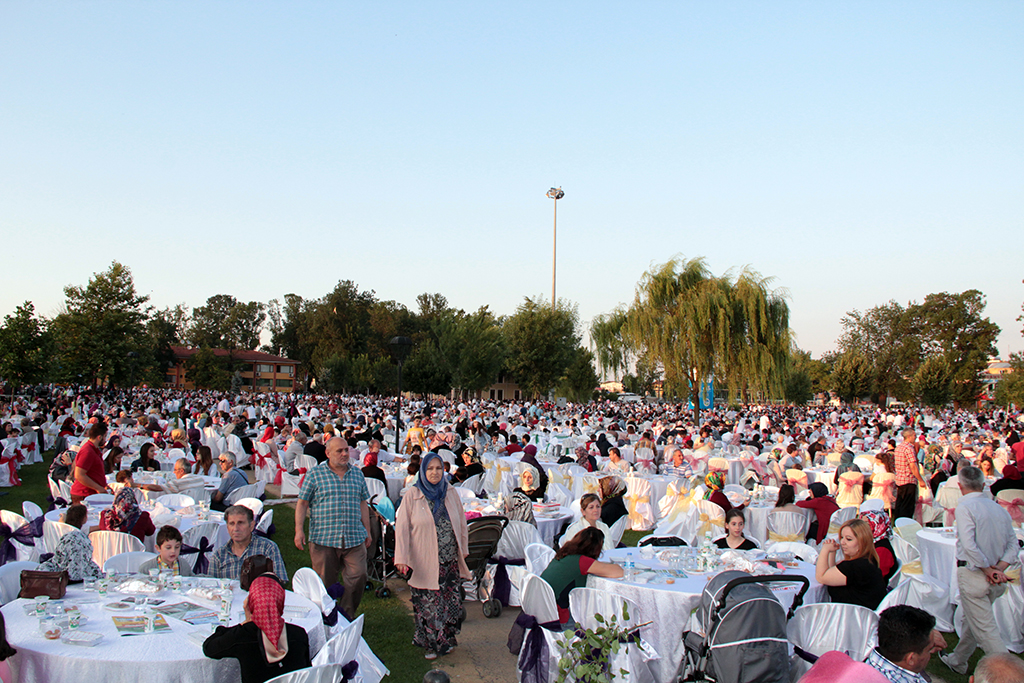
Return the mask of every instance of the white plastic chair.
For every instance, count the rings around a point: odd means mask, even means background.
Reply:
[[[88,535],[93,547],[93,561],[100,567],[104,566],[106,560],[115,555],[127,552],[141,552],[146,550],[143,544],[137,537],[127,533],[115,531],[96,531]]]
[[[860,512],[869,511],[873,511],[884,512],[884,501],[880,498],[870,498],[863,501],[859,507]]]
[[[553,590],[550,585],[538,576],[533,574],[526,574],[521,588],[522,596],[522,612],[532,616],[541,624],[559,621],[557,606]],[[546,663],[547,673],[547,680],[554,681],[558,679],[558,662],[562,649],[561,643],[562,639],[561,633],[542,628],[543,636],[547,645],[550,660]],[[523,660],[521,651],[518,669],[518,681],[523,681],[522,665]],[[539,666],[546,666],[543,662]]]
[[[221,525],[217,522],[202,522],[188,529],[183,535],[183,546],[199,547],[202,537],[206,539],[208,545],[212,548],[218,547],[218,541]],[[186,561],[194,571],[198,559],[198,553],[180,554],[179,561]],[[210,561],[212,553],[207,553],[207,560]]]
[[[295,671],[271,679],[266,683],[335,683],[341,680],[343,664],[329,664],[328,665],[316,666]]]
[[[32,521],[42,515],[43,512],[38,504],[27,500],[22,502],[23,515],[28,521]]]
[[[820,603],[801,606],[787,625],[787,634],[790,642],[811,655],[820,656],[833,649],[845,652],[856,661],[863,661],[876,644],[878,616],[875,612],[859,605],[840,603]],[[810,664],[795,654],[791,661],[791,680],[797,680],[810,668]]]
[[[20,591],[20,578],[22,570],[34,570],[40,565],[36,562],[17,561],[13,562],[9,562],[0,567],[0,605],[4,605],[18,598]]]
[[[808,516],[803,512],[780,510],[773,510],[767,516],[767,539],[771,542],[791,542],[804,543],[809,522]]]
[[[361,615],[345,626],[335,635],[331,637],[312,660],[313,667],[331,664],[344,665],[357,658],[357,654],[360,642],[363,626],[364,616]]]
[[[630,520],[628,515],[624,515],[617,520],[609,529],[610,540],[612,547],[617,546],[621,539],[624,532],[629,524]]]
[[[553,559],[556,553],[554,549],[542,543],[531,543],[525,547],[526,563],[526,569],[527,573],[541,575]]]
[[[189,496],[182,494],[164,494],[155,499],[169,509],[173,510],[177,510],[194,505],[196,501]]]
[[[231,504],[236,505],[240,505],[249,509],[252,511],[254,519],[258,520],[264,508],[264,503],[257,498],[251,497],[247,497],[238,500]]]
[[[266,510],[259,520],[256,525],[256,530],[266,535],[273,521],[274,511],[272,508]]]
[[[575,588],[569,592],[570,613],[577,622],[586,629],[596,629],[603,626],[595,617],[600,614],[607,621],[612,615],[616,616],[620,625],[627,627],[635,626],[640,620],[639,608],[632,601],[617,595],[589,588]],[[654,683],[655,679],[648,664],[648,659],[657,658],[657,653],[649,652],[645,647],[634,644],[626,644],[610,660],[611,671],[625,670],[629,672],[625,676],[617,675],[614,680],[626,683]],[[628,614],[628,619],[623,618],[624,606]]]
[[[226,498],[226,502],[228,506],[238,504],[242,499],[257,496],[258,486],[257,484],[249,484],[238,488],[231,492]]]
[[[84,502],[92,507],[103,508],[110,507],[114,501],[114,495],[110,494],[95,494],[85,497]]]
[[[144,563],[150,559],[157,557],[157,554],[149,552],[143,551],[141,552],[126,552],[115,555],[108,558],[102,567],[104,572],[113,571],[119,573],[138,573],[138,568]]]
[[[819,555],[818,551],[806,543],[800,542],[796,542],[778,541],[780,542],[770,543],[766,546],[767,553],[776,553],[791,552],[797,557],[806,562],[815,563]]]

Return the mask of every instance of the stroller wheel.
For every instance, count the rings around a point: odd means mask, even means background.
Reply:
[[[500,601],[496,599],[494,599],[483,602],[483,613],[486,618],[496,618],[500,616],[502,611],[502,605]]]
[[[376,590],[376,595],[378,598],[385,599],[391,597],[391,591],[386,585]]]
[[[467,614],[465,607],[464,606],[461,608],[461,612],[459,620],[459,625],[461,626],[465,621],[468,615]]]
[[[368,580],[367,580],[365,585],[364,588],[365,591],[370,591],[374,589],[374,585],[372,581]]]

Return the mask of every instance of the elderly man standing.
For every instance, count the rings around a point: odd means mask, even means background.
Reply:
[[[913,519],[915,513],[919,487],[928,486],[921,475],[916,455],[915,430],[907,428],[902,432],[903,440],[896,448],[894,456],[895,468],[895,481],[897,492],[893,510],[893,519],[904,517]]]
[[[1002,595],[1006,588],[1006,568],[1018,561],[1018,545],[1008,513],[983,493],[985,477],[981,470],[969,465],[958,472],[958,484],[963,495],[956,507],[956,524],[958,540],[956,545],[957,577],[960,594],[960,605],[964,613],[963,627],[959,642],[953,652],[939,657],[952,671],[966,675],[968,661],[978,645],[988,654],[1008,652],[994,618],[993,601]]]
[[[367,576],[367,547],[371,542],[368,501],[370,497],[363,474],[359,468],[350,466],[348,442],[336,436],[326,444],[327,460],[308,472],[299,493],[295,515],[295,544],[298,549],[304,549],[306,542],[304,523],[308,512],[310,518],[309,533],[309,549],[312,566],[326,586],[334,585],[341,571],[345,591],[340,603],[341,609],[350,617],[354,617],[363,593]]]

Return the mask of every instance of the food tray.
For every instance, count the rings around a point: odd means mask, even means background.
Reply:
[[[78,630],[66,630],[61,637],[61,641],[68,644],[90,647],[94,646],[102,640],[102,634]]]

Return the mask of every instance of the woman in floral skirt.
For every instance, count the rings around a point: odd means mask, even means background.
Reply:
[[[415,483],[404,495],[396,517],[396,537],[395,566],[402,573],[412,572],[409,578],[415,622],[414,644],[425,649],[425,659],[432,660],[451,651],[457,644],[456,637],[460,630],[462,604],[460,590],[461,581],[471,577],[464,559],[468,552],[468,534],[464,511],[460,496],[445,480],[443,462],[437,454],[431,452],[424,456]]]

